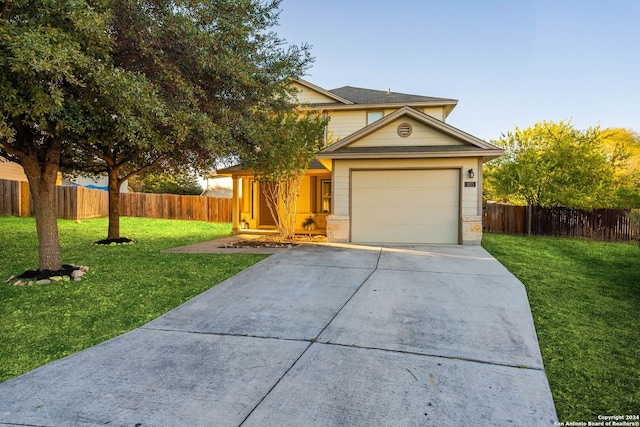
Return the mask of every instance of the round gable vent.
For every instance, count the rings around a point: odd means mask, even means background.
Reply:
[[[398,126],[397,131],[398,135],[401,137],[405,138],[411,135],[412,131],[412,126],[408,123],[403,123]]]

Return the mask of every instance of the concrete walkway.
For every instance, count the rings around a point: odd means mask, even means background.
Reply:
[[[396,247],[328,245],[303,245],[277,253],[142,327],[0,385],[0,424],[46,426],[400,426],[552,426],[557,419],[523,285],[481,247],[444,246]]]

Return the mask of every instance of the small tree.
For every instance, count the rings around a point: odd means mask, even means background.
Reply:
[[[256,179],[261,182],[269,209],[283,238],[289,239],[294,237],[297,212],[298,196],[301,184],[310,163],[314,156],[324,145],[324,131],[329,119],[318,113],[292,111],[272,117],[263,117],[259,131],[253,135],[256,144],[251,151],[245,154],[243,160],[246,165],[253,169]]]

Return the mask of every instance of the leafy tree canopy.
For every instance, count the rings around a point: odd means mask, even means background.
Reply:
[[[190,195],[200,195],[203,191],[202,187],[198,181],[197,176],[189,173],[171,174],[163,173],[149,172],[143,174],[136,185],[136,189],[142,192],[148,193],[167,194]]]
[[[281,112],[292,108],[286,101],[289,93],[288,79],[303,74],[311,61],[307,45],[284,47],[284,41],[269,29],[277,24],[279,1],[239,0],[200,1],[190,0],[114,0],[111,30],[114,36],[113,59],[117,67],[143,77],[148,84],[135,88],[139,95],[137,103],[129,103],[125,100],[107,98],[92,117],[101,119],[93,122],[94,138],[77,141],[84,151],[73,159],[71,166],[88,174],[107,173],[109,177],[110,215],[108,238],[119,238],[119,187],[125,180],[150,168],[158,172],[169,170],[177,174],[194,170],[203,172],[213,169],[220,158],[225,158],[241,150],[232,134],[250,122],[255,111]],[[123,133],[120,129],[122,122],[127,124]]]
[[[640,134],[630,129],[618,128],[608,129],[603,131],[603,148],[609,159],[614,164],[615,170],[615,178],[618,184],[616,191],[617,202],[616,205],[629,208],[640,208]]]
[[[505,149],[505,155],[486,164],[485,173],[487,188],[487,196],[519,204],[526,204],[542,206],[559,206],[588,209],[614,206],[617,200],[615,195],[618,182],[615,176],[615,165],[603,147],[604,133],[597,127],[583,131],[575,129],[570,122],[561,121],[557,123],[544,121],[525,129],[517,128],[492,143]]]

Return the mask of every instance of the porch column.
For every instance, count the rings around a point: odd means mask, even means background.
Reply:
[[[240,178],[233,175],[232,180],[232,232],[237,233],[239,230],[240,202],[239,193]]]

